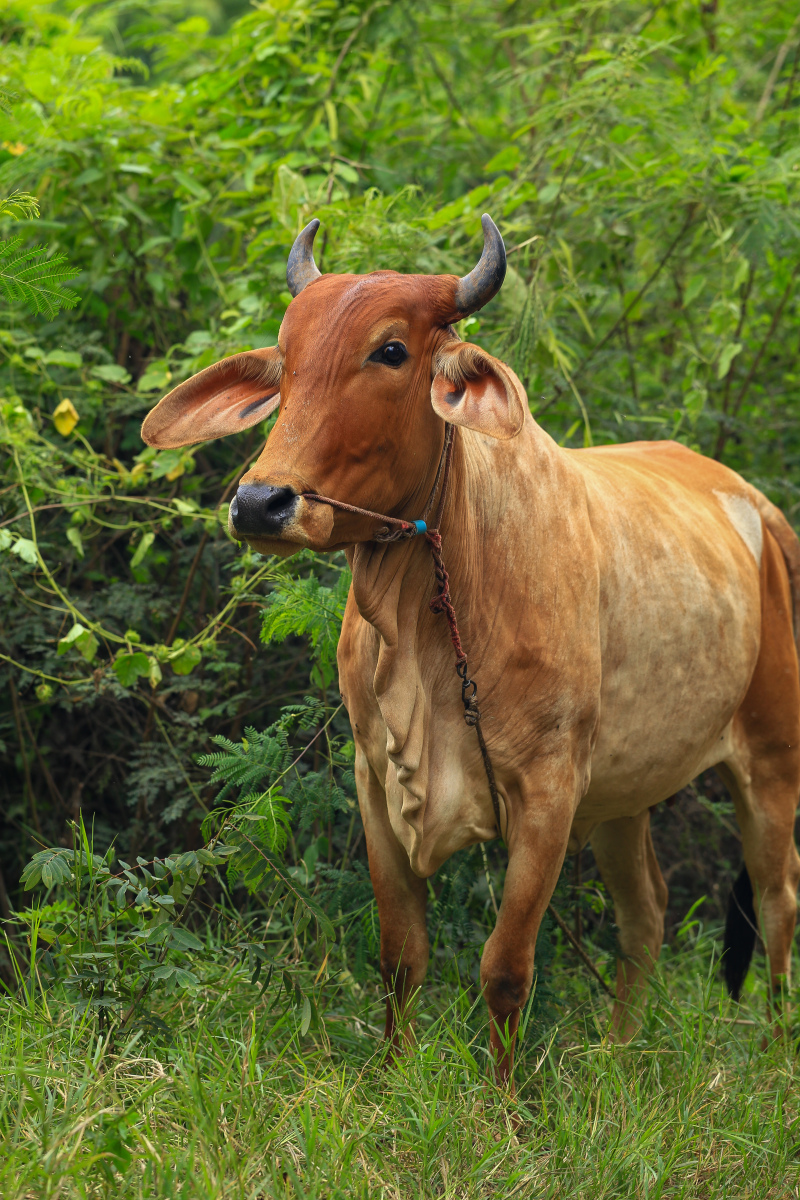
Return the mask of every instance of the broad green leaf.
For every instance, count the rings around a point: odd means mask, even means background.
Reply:
[[[169,480],[179,477],[185,469],[184,465],[185,451],[180,448],[165,450],[159,454],[152,464],[152,475],[154,479],[165,477]]]
[[[14,543],[12,550],[13,553],[29,564],[34,565],[38,562],[36,544],[30,539],[19,537]]]
[[[95,167],[91,167],[78,174],[72,182],[72,187],[76,188],[84,186],[104,178],[104,173]]]
[[[485,166],[484,169],[487,173],[504,172],[516,169],[522,159],[521,150],[518,144],[512,144],[501,149]]]
[[[143,534],[131,559],[131,568],[135,568],[140,565],[154,541],[156,536],[154,531],[150,530]]]
[[[70,648],[77,648],[84,658],[90,661],[94,658],[98,645],[97,639],[93,633],[76,624],[67,636],[59,641],[57,653],[60,655],[64,653]]]
[[[165,235],[155,235],[146,239],[138,249],[136,254],[139,256],[145,255],[155,248],[161,245],[170,243],[172,239]]]
[[[133,687],[139,677],[148,676],[150,671],[149,657],[144,652],[138,652],[131,654],[119,654],[113,664],[113,669],[122,686],[128,688]]]
[[[66,535],[69,542],[74,547],[80,558],[84,558],[84,552],[82,540],[78,527],[72,525],[67,527]]]
[[[182,968],[175,968],[175,977],[176,981],[182,988],[191,988],[199,986],[199,982],[194,974]]]
[[[158,391],[165,392],[168,388],[171,376],[169,372],[163,368],[156,368],[146,372],[140,378],[137,383],[137,391],[141,393]]]
[[[107,382],[123,384],[130,382],[131,377],[129,372],[122,367],[116,364],[103,364],[92,368],[91,375]]]
[[[178,675],[187,675],[191,673],[200,662],[202,658],[202,653],[199,647],[191,645],[181,650],[180,654],[171,660],[171,664],[173,672]]]
[[[683,302],[684,307],[688,307],[700,294],[706,285],[706,280],[702,275],[696,274],[689,281],[684,292]]]
[[[199,509],[195,501],[187,501],[177,497],[172,500],[174,506],[181,515],[187,517],[195,515]]]
[[[191,193],[194,197],[202,201],[207,202],[211,199],[211,195],[207,188],[206,188],[193,177],[182,170],[177,169],[173,171],[174,177],[178,183]]]
[[[54,349],[46,354],[43,361],[49,365],[63,366],[78,370],[83,364],[81,353],[59,349]]]
[[[96,656],[99,648],[99,643],[97,638],[92,632],[88,632],[84,637],[77,639],[75,644],[82,657],[88,662],[92,662]]]
[[[21,875],[21,879],[27,891],[41,881],[48,888],[57,883],[65,883],[70,881],[72,877],[71,865],[73,858],[73,851],[69,849],[55,848],[50,848],[37,853],[25,867]]]
[[[194,934],[182,927],[177,926],[173,926],[171,933],[171,943],[181,949],[199,951],[203,950],[203,944]]]
[[[734,357],[740,353],[743,347],[741,343],[727,343],[723,348],[720,354],[717,365],[717,378],[721,380],[727,375]]]

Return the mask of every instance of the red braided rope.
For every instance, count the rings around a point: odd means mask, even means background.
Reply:
[[[440,530],[429,530],[425,535],[430,547],[438,589],[429,602],[429,607],[434,614],[444,613],[449,626],[451,641],[455,651],[457,667],[468,661],[462,645],[455,612],[450,595],[449,576],[443,561],[442,552],[442,540]]]

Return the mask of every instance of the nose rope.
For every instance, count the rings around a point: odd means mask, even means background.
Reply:
[[[501,828],[499,796],[493,767],[482,729],[476,684],[468,675],[468,661],[460,637],[455,610],[451,598],[449,576],[443,560],[440,526],[450,475],[454,426],[447,424],[443,449],[433,486],[421,520],[407,521],[368,510],[314,493],[302,493],[302,499],[327,505],[338,510],[369,518],[384,523],[372,539],[384,543],[409,539],[421,535],[425,536],[432,556],[437,589],[428,603],[432,613],[445,615],[456,659],[456,671],[460,679],[465,724],[475,728],[494,813],[498,837],[505,842]],[[616,998],[613,990],[558,911],[548,902],[547,909],[570,944],[608,996]],[[438,490],[439,496],[435,517],[431,528],[427,523]]]
[[[428,520],[438,488],[443,476],[444,480],[434,527],[438,529],[448,479],[453,437],[453,426],[447,424],[444,443],[435,478],[422,519],[409,521],[382,514],[314,493],[302,493],[302,499],[322,503],[338,510],[382,522],[383,526],[374,534],[372,539],[380,543],[385,543],[409,539],[429,532]]]

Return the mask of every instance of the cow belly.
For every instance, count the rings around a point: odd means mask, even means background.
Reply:
[[[730,722],[745,694],[757,659],[760,639],[760,611],[757,569],[731,577],[726,587],[717,590],[706,576],[687,567],[680,597],[668,597],[666,603],[648,602],[640,592],[637,605],[627,606],[625,623],[613,620],[606,646],[598,736],[592,756],[591,783],[577,813],[579,819],[604,820],[630,815],[675,793],[703,770],[724,759],[730,751]]]

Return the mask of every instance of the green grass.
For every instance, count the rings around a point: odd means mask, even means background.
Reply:
[[[519,1059],[516,1101],[487,1084],[485,1012],[473,988],[447,981],[453,966],[441,968],[421,999],[416,1046],[397,1067],[383,1068],[376,1039],[383,1018],[377,986],[359,986],[346,973],[319,986],[325,1019],[301,1038],[301,1016],[274,979],[262,997],[239,966],[226,966],[221,950],[195,968],[204,981],[199,993],[160,1000],[158,1010],[174,1032],[169,1040],[139,1033],[112,1050],[55,993],[27,1008],[14,998],[3,999],[0,1129],[4,1140],[0,1174],[2,1200],[87,1197],[166,1198],[370,1197],[503,1197],[736,1198],[798,1197],[800,1136],[795,1051],[790,1043],[772,1043],[764,1050],[763,992],[756,986],[738,1009],[723,996],[713,961],[713,942],[703,935],[668,954],[653,986],[641,1036],[627,1048],[605,1043],[606,1007],[570,960],[556,956],[550,978],[560,995],[557,1025],[530,1022]]]

